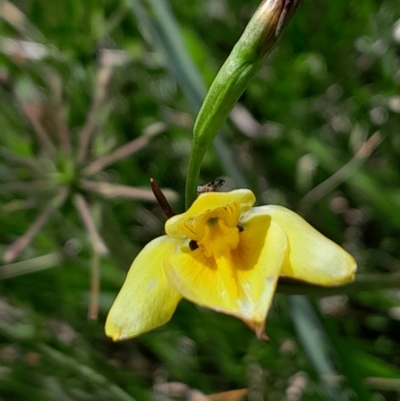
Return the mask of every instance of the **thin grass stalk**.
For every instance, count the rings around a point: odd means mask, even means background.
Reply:
[[[36,235],[42,228],[46,224],[53,212],[62,206],[67,198],[69,191],[67,188],[62,188],[56,196],[46,204],[45,208],[42,211],[30,226],[23,236],[16,240],[6,251],[3,256],[3,263],[10,263],[18,257],[22,252],[31,242]]]

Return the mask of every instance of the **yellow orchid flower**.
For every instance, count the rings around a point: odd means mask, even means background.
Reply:
[[[279,276],[285,276],[324,286],[339,285],[353,280],[356,269],[355,259],[343,249],[322,235],[297,214],[281,206],[271,205],[252,208],[256,198],[250,190],[241,189],[224,193],[209,192],[201,194],[186,212],[168,219],[165,226],[166,235],[155,239],[144,248],[133,262],[122,288],[110,310],[106,323],[106,334],[115,341],[133,337],[166,323],[171,317],[180,299],[184,298],[197,304],[241,319],[256,331],[261,338]]]

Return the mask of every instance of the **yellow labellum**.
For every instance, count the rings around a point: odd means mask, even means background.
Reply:
[[[166,235],[156,239],[146,246],[134,261],[124,284],[109,313],[106,324],[106,334],[115,341],[135,336],[159,326],[170,320],[179,300],[183,297],[199,305],[238,317],[255,329],[258,336],[262,336],[267,314],[270,309],[278,277],[282,275],[320,285],[337,285],[353,280],[356,269],[356,263],[351,255],[321,234],[295,213],[283,207],[272,205],[252,208],[256,198],[250,190],[242,189],[224,193],[202,193],[185,213],[170,218],[165,225]]]

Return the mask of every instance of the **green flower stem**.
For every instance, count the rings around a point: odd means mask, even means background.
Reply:
[[[199,180],[201,165],[207,149],[206,147],[202,147],[193,142],[190,155],[188,167],[186,183],[185,194],[186,209],[189,208],[196,198],[197,194],[197,188]]]
[[[208,92],[197,117],[194,127],[192,152],[190,158],[186,186],[186,207],[190,207],[196,196],[196,189],[199,179],[201,163],[208,148],[211,145],[230,112],[248,85],[251,79],[260,70],[264,58],[274,47],[284,27],[297,9],[302,0],[264,0],[258,8],[226,61],[218,73]]]
[[[189,161],[185,195],[186,203],[186,209],[190,207],[197,195],[197,187],[199,180],[201,165],[206,152],[228,116],[230,112],[254,75],[260,69],[262,62],[248,62],[244,59],[242,65],[237,66],[237,60],[241,60],[240,52],[236,50],[237,44],[233,51],[213,82],[197,117],[194,128],[192,149]]]

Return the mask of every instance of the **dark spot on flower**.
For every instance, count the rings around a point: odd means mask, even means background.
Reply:
[[[243,227],[238,225],[237,227],[239,231],[239,232],[243,232],[244,230],[244,228]]]
[[[191,250],[192,251],[196,250],[199,247],[196,241],[192,240],[189,243],[189,247]]]

